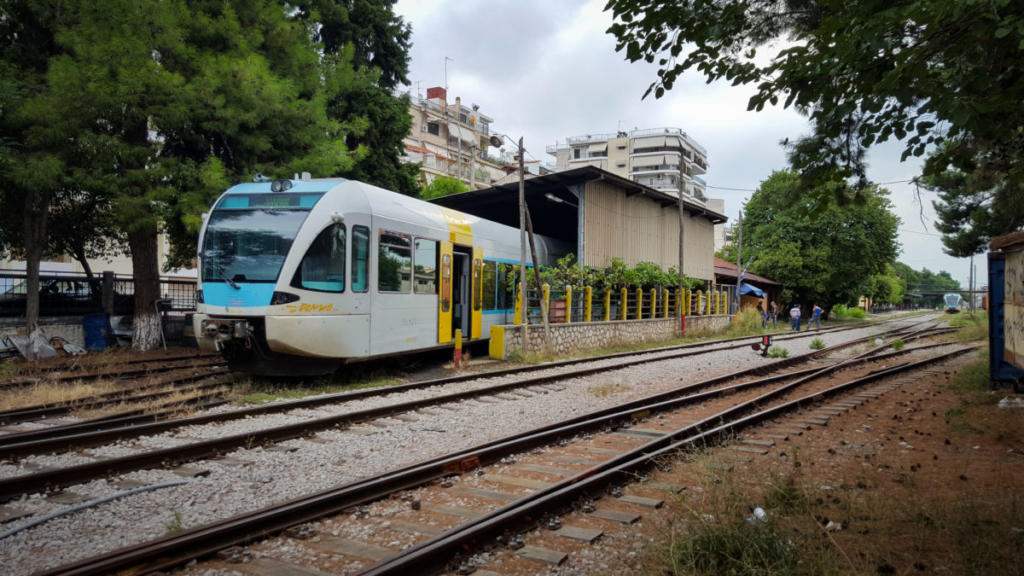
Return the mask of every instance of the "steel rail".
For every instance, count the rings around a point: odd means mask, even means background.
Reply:
[[[0,412],[0,426],[15,424],[26,421],[65,415],[77,410],[87,410],[110,405],[148,401],[180,392],[183,388],[174,386],[180,384],[189,384],[205,378],[228,373],[226,368],[201,374],[186,374],[137,387],[133,389],[128,388],[87,397],[47,404],[26,407]],[[0,443],[4,443],[15,434],[0,436]]]
[[[479,396],[612,370],[640,364],[700,354],[707,351],[689,351],[655,358],[642,358],[609,366],[576,370],[570,373],[541,376],[493,386],[361,410],[250,432],[62,468],[0,479],[0,503],[34,491],[59,489],[118,473],[123,473],[151,467],[165,467],[218,456],[239,447],[265,444],[309,436],[320,430]],[[124,436],[122,428],[111,429],[0,446],[0,458],[11,458],[48,451],[77,449]],[[764,371],[813,358],[878,336],[876,335],[855,340],[800,356],[755,368]],[[173,420],[129,427],[132,436],[153,431]],[[178,420],[194,424],[196,420],[220,415],[209,415]],[[744,347],[746,343],[733,345],[728,348]]]
[[[32,454],[73,450],[165,431],[180,427],[205,424],[337,403],[484,378],[498,377],[624,357],[640,357],[635,360],[604,367],[526,380],[463,393],[469,396],[450,395],[422,401],[427,404],[412,406],[397,403],[395,412],[412,410],[447,401],[455,401],[467,397],[499,392],[505,389],[535,385],[557,379],[565,379],[647,363],[673,359],[722,350],[742,348],[761,338],[741,337],[716,341],[710,344],[743,340],[741,344],[649,358],[642,357],[650,353],[709,346],[709,343],[698,343],[654,349],[642,353],[628,352],[599,357],[575,359],[529,366],[439,378],[379,389],[368,389],[332,394],[215,414],[210,414],[117,427],[94,429],[84,426],[69,431],[67,435],[9,444],[0,441],[0,459],[14,458]],[[307,427],[312,429],[332,427],[349,422],[352,414],[361,417],[357,412],[341,416],[307,421]],[[238,440],[236,446],[275,440],[274,436],[258,439],[247,436]],[[226,442],[211,447],[214,452],[202,452],[190,459],[200,458],[230,448],[231,444]],[[841,349],[878,337],[874,335],[834,346],[827,350]],[[284,440],[308,434],[308,429],[298,433],[284,433],[276,441]],[[362,416],[366,418],[385,416],[385,411]],[[881,333],[903,333],[906,327]],[[0,502],[4,498],[0,480]],[[819,356],[827,351],[818,351]],[[794,335],[789,338],[803,337]]]
[[[583,493],[593,493],[610,484],[628,479],[630,474],[647,466],[657,458],[673,455],[700,442],[710,442],[727,433],[765,420],[855,387],[903,372],[913,370],[975,350],[976,346],[953,351],[930,358],[881,370],[803,397],[776,405],[745,416],[738,416],[814,377],[808,376],[708,417],[591,468],[483,516],[469,521],[432,539],[405,550],[358,573],[362,576],[375,576],[436,573],[457,554],[471,548],[474,543],[509,530],[510,526],[524,524],[544,511],[567,507]],[[723,423],[724,418],[734,416],[735,420]]]
[[[683,393],[755,373],[764,368],[760,367],[709,379],[675,391],[663,393],[526,432],[416,464],[374,477],[361,480],[277,505],[159,539],[62,566],[43,573],[72,575],[103,574],[118,571],[134,574],[166,569],[195,558],[206,556],[222,549],[268,536],[290,527],[378,499],[393,492],[418,486],[443,476],[464,472],[500,460],[503,456],[618,422],[626,422],[649,410],[665,410],[687,403],[703,401],[715,396],[727,394],[741,386],[757,386],[779,380],[821,373],[822,369],[815,368],[777,375],[731,387],[679,397]],[[863,360],[848,360],[824,370],[841,368]]]
[[[116,369],[99,372],[79,373],[64,373],[50,376],[0,382],[0,390],[7,390],[25,387],[45,383],[54,383],[72,381],[96,380],[101,378],[138,376],[180,369],[227,365],[222,358],[205,355],[181,360],[174,360],[167,364],[163,364],[144,369],[121,370]],[[140,363],[154,363],[161,362],[161,359],[152,359]]]

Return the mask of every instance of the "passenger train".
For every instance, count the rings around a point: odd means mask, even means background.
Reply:
[[[946,312],[947,313],[959,313],[962,302],[962,298],[960,294],[952,293],[948,293],[943,296]]]
[[[461,330],[466,342],[489,338],[489,326],[511,322],[512,297],[505,288],[508,265],[519,265],[520,230],[352,180],[311,178],[305,173],[296,179],[242,183],[227,190],[204,217],[198,254],[200,273],[193,326],[201,349],[222,352],[233,369],[263,375],[307,375],[331,373],[343,363],[415,351],[452,346],[454,331]],[[557,241],[539,236],[536,241],[539,263],[547,265],[557,256]]]

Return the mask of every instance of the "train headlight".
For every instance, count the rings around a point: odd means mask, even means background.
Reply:
[[[272,296],[270,304],[273,305],[281,305],[297,301],[301,298],[297,295],[285,292],[279,292],[275,291]]]

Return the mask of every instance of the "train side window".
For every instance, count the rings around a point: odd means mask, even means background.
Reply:
[[[414,242],[415,247],[413,264],[414,268],[414,294],[437,294],[437,259],[438,255],[437,242],[432,240],[416,238]]]
[[[322,231],[312,243],[303,258],[290,285],[303,289],[326,292],[343,292],[345,287],[346,243],[346,231],[343,224],[334,224]]]
[[[364,226],[353,226],[352,231],[353,240],[352,245],[352,273],[351,287],[354,292],[365,292],[369,289],[367,281],[369,264],[369,229]]]
[[[379,238],[378,281],[378,291],[383,292],[409,293],[411,286],[412,258],[411,240],[408,235],[389,231],[381,230]]]
[[[497,308],[497,295],[496,291],[497,283],[497,263],[493,261],[489,261],[485,260],[483,264],[482,278],[483,300],[482,305],[484,310],[493,310]]]

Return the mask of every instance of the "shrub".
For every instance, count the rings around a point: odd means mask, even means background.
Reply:
[[[832,314],[838,319],[863,319],[867,317],[867,313],[863,309],[855,307],[849,309],[846,305],[839,304],[832,308]]]
[[[768,352],[768,356],[772,358],[784,358],[788,357],[788,350],[777,346],[772,346]]]
[[[901,339],[897,339],[892,342],[892,348],[897,351],[902,350],[905,346],[905,342]]]
[[[811,342],[809,346],[812,349],[816,350],[820,350],[825,348],[825,344],[821,338],[814,338]]]

